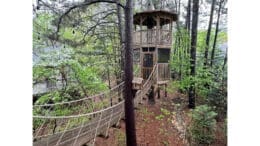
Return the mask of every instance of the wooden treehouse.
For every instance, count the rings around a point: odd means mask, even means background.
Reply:
[[[148,4],[148,9],[144,11],[134,14],[134,30],[133,34],[134,54],[134,67],[135,73],[134,71],[133,89],[140,90],[144,81],[149,80],[149,75],[154,74],[152,86],[152,90],[158,91],[158,97],[161,90],[159,90],[161,86],[167,86],[167,83],[170,79],[170,68],[169,63],[170,59],[170,55],[172,44],[172,36],[173,36],[172,32],[173,22],[177,20],[177,14],[166,10],[155,10],[151,4]],[[155,70],[153,74],[153,67],[154,69]]]
[[[42,112],[33,116],[34,122],[37,122],[33,134],[33,146],[58,146],[83,145],[88,144],[95,145],[96,136],[101,135],[107,137],[109,133],[109,127],[119,125],[120,119],[125,117],[125,102],[123,95],[125,87],[125,83],[123,82],[118,85],[105,92],[85,98],[70,101],[51,104],[34,105],[33,108],[38,111],[49,109],[67,109],[75,106],[84,109],[89,109],[89,104],[91,107],[94,102],[103,107],[95,106],[90,112],[85,110],[79,112],[67,114],[67,111],[61,115],[50,115],[49,112]],[[155,10],[151,8],[147,10],[134,15],[134,30],[133,34],[134,46],[134,69],[133,90],[135,90],[134,105],[137,109],[143,99],[143,95],[147,94],[150,102],[154,103],[155,92],[158,92],[158,98],[159,98],[160,88],[167,85],[167,83],[170,79],[170,69],[169,64],[172,41],[172,28],[173,22],[177,20],[177,14],[164,10]],[[55,119],[55,125],[53,122]]]

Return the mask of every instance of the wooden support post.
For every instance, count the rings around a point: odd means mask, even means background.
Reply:
[[[113,106],[112,96],[110,94],[110,106]]]
[[[165,84],[165,97],[167,97],[167,84]]]
[[[135,96],[137,91],[139,90],[133,89],[132,90],[134,101],[134,108],[137,109],[138,104],[138,100],[136,96]]]
[[[154,85],[151,86],[151,91],[148,96],[149,96],[149,100],[148,100],[150,104],[155,104],[154,90]]]
[[[158,84],[158,99],[160,99],[160,88]]]

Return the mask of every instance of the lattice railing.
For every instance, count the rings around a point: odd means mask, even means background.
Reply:
[[[139,44],[148,45],[171,45],[172,41],[171,31],[169,30],[159,29],[158,34],[156,29],[150,29],[146,30],[143,30],[135,31],[133,37],[133,43],[136,45],[141,45]]]

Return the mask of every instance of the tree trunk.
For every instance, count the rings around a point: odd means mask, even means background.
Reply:
[[[191,0],[188,0],[187,13],[185,23],[185,27],[187,31],[188,40],[187,43],[186,47],[187,45],[187,51],[186,49],[187,53],[190,52],[190,29],[191,15]]]
[[[198,23],[199,5],[199,0],[193,0],[193,7],[192,22],[191,39],[191,50],[190,52],[191,58],[190,62],[191,64],[190,68],[191,70],[190,74],[192,77],[191,83],[189,89],[189,108],[195,108],[195,83],[193,78],[195,77],[196,65],[196,53],[197,35],[197,27]]]
[[[133,72],[133,60],[132,56],[133,52],[132,43],[132,38],[133,18],[133,0],[127,0],[125,8],[125,40],[126,38],[125,45],[125,65],[124,69],[125,73],[125,88],[124,92],[125,102],[125,116],[126,130],[126,134],[127,146],[135,146],[137,145],[136,140],[135,121],[135,117],[133,99],[134,96],[132,88]]]
[[[226,52],[223,65],[222,68],[223,72],[225,67],[225,66],[227,62],[227,50],[226,48]]]
[[[190,17],[191,13],[191,0],[188,0],[187,13],[185,22],[185,26],[187,30],[189,35],[190,35],[190,27],[191,15]]]
[[[206,44],[204,56],[205,60],[204,61],[204,66],[205,68],[208,64],[208,53],[210,40],[211,30],[212,22],[214,13],[215,1],[217,0],[212,0],[211,10],[210,15],[208,29],[206,39]]]
[[[220,1],[218,13],[216,27],[214,40],[213,45],[211,56],[211,61],[210,66],[212,67],[213,66],[215,51],[217,39],[219,28],[219,22],[221,11],[221,9],[223,1]]]
[[[181,8],[180,5],[180,0],[178,2],[178,14],[180,14],[181,13],[180,8]]]
[[[120,54],[121,58],[120,56],[121,68],[121,74],[120,72],[121,76],[122,81],[123,79],[123,77],[122,72],[124,68],[124,46],[123,48],[125,40],[124,37],[124,33],[123,35],[124,29],[122,23],[122,17],[121,8],[118,4],[117,6],[117,10],[118,26],[119,31],[120,45],[121,45],[119,49],[120,49]]]
[[[110,74],[110,68],[109,70],[110,63],[109,65],[110,62],[109,55],[107,55],[107,73],[108,81],[109,89],[111,89],[111,85]]]

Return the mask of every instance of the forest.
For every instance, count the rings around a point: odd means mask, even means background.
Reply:
[[[227,66],[228,62],[227,29],[227,0],[36,0],[33,4],[33,32],[33,52],[32,56],[33,62],[32,66],[33,72],[33,127],[32,131],[33,137],[32,143],[36,146],[55,145],[74,145],[78,146],[89,145],[105,146],[110,145],[121,146],[125,145],[130,146],[198,146],[202,145],[221,146],[227,145]]]

